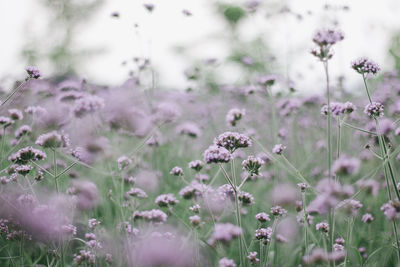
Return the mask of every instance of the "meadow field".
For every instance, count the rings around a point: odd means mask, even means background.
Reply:
[[[399,220],[400,216],[400,69],[366,56],[342,64],[343,71],[358,82],[351,88],[344,88],[343,78],[331,75],[330,62],[340,55],[333,50],[339,45],[346,47],[346,30],[338,27],[316,27],[309,39],[308,56],[317,62],[318,69],[306,71],[306,75],[321,77],[317,92],[299,92],[295,79],[275,71],[271,62],[265,59],[267,48],[258,42],[242,50],[233,49],[227,60],[236,65],[240,74],[236,83],[226,83],[217,77],[222,59],[209,58],[195,63],[184,72],[188,87],[178,89],[166,89],[155,82],[156,72],[148,58],[133,58],[128,63],[133,65],[129,78],[119,86],[104,85],[73,75],[51,75],[41,70],[40,66],[30,66],[19,70],[20,78],[14,81],[11,88],[3,88],[0,105],[0,266],[130,266],[137,267],[176,266],[217,266],[221,267],[252,266],[400,266]],[[220,6],[234,42],[235,27],[246,15],[257,11],[259,1],[248,1],[244,6]],[[150,12],[158,8],[147,3],[143,8]],[[113,13],[110,19],[118,19],[119,13]],[[193,16],[188,9],[183,16]]]

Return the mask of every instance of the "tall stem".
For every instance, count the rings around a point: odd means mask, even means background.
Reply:
[[[330,97],[330,90],[329,81],[328,62],[326,61],[324,61],[324,67],[326,78],[326,83],[327,103],[328,108],[327,121],[327,133],[328,153],[328,168],[329,178],[333,177],[332,176],[331,167],[332,157],[331,153],[332,149],[331,140],[331,116]]]
[[[399,201],[400,199],[400,194],[396,187],[396,181],[394,175],[394,173],[388,153],[385,140],[379,126],[379,121],[377,117],[375,117],[376,128],[378,136],[378,141],[380,148],[383,161],[382,164],[383,164],[384,174],[387,186],[387,189],[389,200],[392,200],[392,198],[389,181],[389,175],[392,181],[393,187]],[[393,225],[394,233],[397,246],[397,254],[398,262],[400,262],[400,242],[398,236],[397,226],[395,221],[392,222]],[[362,76],[368,98],[370,103],[372,103],[372,99],[366,82],[366,78],[364,74]],[[389,174],[387,170],[385,164],[389,170]]]
[[[231,169],[233,184],[233,188],[235,195],[235,199],[236,217],[237,225],[242,229],[242,233],[239,237],[239,245],[240,261],[240,265],[243,266],[244,266],[243,252],[244,252],[243,247],[243,238],[244,232],[241,223],[241,218],[239,202],[238,193],[239,193],[237,187],[236,188],[237,182],[236,174],[235,172],[234,159],[232,159],[231,162]]]
[[[305,192],[302,192],[302,196],[304,219],[304,239],[305,245],[304,252],[304,256],[307,255],[308,241],[307,233],[308,223],[306,209],[306,199]]]
[[[3,101],[1,102],[0,106],[2,106],[6,104],[12,97],[13,95],[19,91],[22,87],[24,85],[28,82],[31,78],[28,77],[25,81],[21,83],[18,87],[13,90],[11,94],[7,96],[7,98]]]
[[[53,161],[54,175],[55,185],[57,193],[59,193],[58,183],[57,178],[58,178],[57,173],[57,167],[56,156],[56,152],[55,148],[52,148],[53,154]]]

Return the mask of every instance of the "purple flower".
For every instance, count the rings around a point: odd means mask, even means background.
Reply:
[[[243,169],[249,172],[250,176],[254,175],[253,174],[257,175],[259,174],[259,170],[261,167],[265,162],[260,158],[252,156],[249,156],[247,159],[242,162]]]
[[[271,208],[271,214],[278,217],[286,215],[287,211],[283,208],[279,206],[275,206]]]
[[[314,34],[313,38],[313,42],[317,44],[317,45],[321,47],[330,46],[335,44],[340,41],[344,40],[344,36],[342,32],[332,29],[320,29]]]
[[[319,231],[326,233],[330,232],[329,231],[329,224],[326,222],[319,222],[321,223],[317,223],[316,226],[316,230]]]
[[[204,161],[209,164],[212,163],[225,163],[229,162],[232,158],[232,155],[226,148],[215,145],[211,145],[208,149],[205,150],[204,155]]]
[[[166,215],[163,211],[156,209],[151,209],[153,210],[145,211],[135,211],[132,216],[133,219],[144,219],[147,221],[149,221],[160,224],[166,222],[167,218],[167,213]]]
[[[281,155],[282,153],[286,148],[287,147],[281,144],[277,144],[273,147],[272,151],[274,154]]]
[[[215,225],[214,230],[208,242],[212,245],[215,245],[217,241],[227,244],[231,242],[233,239],[238,237],[242,234],[242,230],[241,228],[230,223],[218,223],[216,224]]]
[[[243,148],[248,147],[252,145],[252,142],[250,138],[246,135],[235,132],[229,132],[229,131],[219,135],[218,137],[214,139],[214,144],[220,147],[223,147],[228,150],[232,153],[237,149],[239,148]]]
[[[259,262],[259,258],[258,260],[257,255],[258,253],[255,251],[251,252],[249,252],[249,256],[248,254],[247,258],[251,263],[255,265],[256,264]]]
[[[333,172],[339,175],[350,175],[355,174],[359,171],[360,165],[361,163],[359,159],[351,157],[348,156],[343,154],[333,163],[332,168]]]
[[[270,218],[268,214],[264,212],[263,212],[256,214],[255,217],[258,221],[263,222],[271,221],[270,220]]]
[[[188,163],[188,167],[197,171],[199,171],[203,168],[204,164],[201,160],[195,160],[193,161],[192,161]]]
[[[369,213],[367,213],[363,215],[361,220],[362,220],[363,223],[371,223],[374,219],[374,217]]]
[[[371,60],[367,58],[363,57],[356,60],[351,63],[351,66],[354,70],[363,75],[366,74],[376,74],[380,71],[380,67],[374,62]]]
[[[53,131],[48,133],[40,135],[34,143],[45,148],[53,148],[51,149],[62,147],[67,147],[69,144],[69,137],[63,134],[59,134],[57,131]]]
[[[145,3],[143,6],[150,12],[152,12],[154,9],[155,8],[154,4],[150,3]]]
[[[218,263],[219,265],[217,266],[222,267],[235,267],[237,266],[235,262],[234,261],[234,260],[226,258],[225,256],[224,258],[220,259]]]
[[[37,79],[41,77],[41,74],[38,68],[34,66],[29,66],[25,68],[25,69],[27,73],[29,78],[33,79]]]
[[[186,122],[177,126],[177,132],[180,134],[185,134],[193,138],[199,137],[202,133],[201,129],[199,128],[197,124],[190,122]]]
[[[184,174],[183,169],[180,167],[176,166],[172,168],[170,172],[170,174],[177,176],[183,176]]]
[[[175,198],[173,194],[161,194],[163,195],[159,195],[155,200],[155,202],[158,206],[163,207],[171,206],[176,204],[180,202]]]
[[[75,100],[73,110],[75,116],[79,118],[81,118],[90,113],[92,113],[103,108],[104,108],[105,104],[104,99],[100,97],[93,95],[89,95]]]
[[[255,230],[255,238],[258,240],[262,241],[266,244],[270,242],[273,232],[272,228],[270,227],[266,228],[260,228]]]
[[[118,168],[120,171],[126,169],[132,162],[132,160],[126,156],[124,155],[120,157],[117,160]]]
[[[245,114],[246,113],[244,109],[240,109],[234,108],[229,110],[226,116],[226,122],[231,126],[236,126],[237,122],[240,121]]]
[[[366,105],[365,110],[364,108],[364,113],[371,117],[380,117],[384,116],[384,108],[383,104],[382,104],[378,102],[373,102],[371,103]]]

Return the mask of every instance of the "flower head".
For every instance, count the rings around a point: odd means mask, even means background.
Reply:
[[[383,104],[382,104],[378,102],[373,102],[371,103],[366,105],[365,110],[364,108],[364,113],[371,117],[382,117],[384,114],[384,108]]]
[[[33,79],[37,79],[41,77],[41,74],[38,68],[34,66],[29,66],[25,68],[25,69],[27,73],[29,78]]]
[[[246,135],[235,132],[226,132],[221,134],[216,138],[214,140],[214,144],[220,147],[223,147],[231,152],[231,153],[237,150],[235,149],[248,147],[252,145],[252,142],[250,138]]]
[[[363,57],[356,60],[351,63],[351,67],[357,72],[363,75],[366,74],[376,74],[380,71],[380,67],[374,62],[371,60],[367,58]]]

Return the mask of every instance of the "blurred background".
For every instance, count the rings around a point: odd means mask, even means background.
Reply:
[[[0,0],[0,31],[2,38],[2,48],[0,52],[0,86],[7,89],[12,82],[25,76],[23,69],[26,65],[37,65],[45,77],[57,77],[61,79],[69,76],[87,79],[91,82],[107,85],[120,85],[130,77],[147,76],[149,86],[168,89],[187,89],[192,86],[191,81],[201,70],[206,86],[216,84],[244,84],[249,82],[251,69],[277,74],[290,81],[294,81],[299,92],[324,92],[323,69],[309,51],[313,46],[311,38],[316,29],[323,27],[339,28],[345,33],[345,40],[336,46],[330,70],[334,77],[348,90],[353,90],[360,78],[350,70],[350,61],[361,56],[367,56],[378,62],[384,70],[392,70],[400,64],[400,20],[398,16],[400,9],[400,0],[369,1],[359,0],[346,1],[296,0],[281,1],[243,0],[218,1],[210,0],[145,0]],[[149,69],[148,73],[140,73],[144,66]]]

